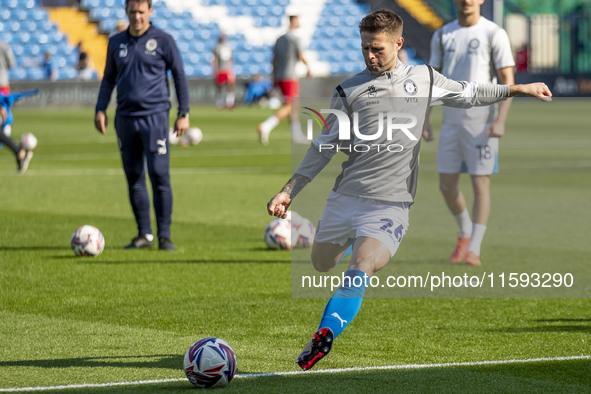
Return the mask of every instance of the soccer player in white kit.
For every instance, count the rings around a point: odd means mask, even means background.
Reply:
[[[270,215],[284,218],[293,199],[326,165],[339,150],[349,154],[329,196],[312,246],[311,259],[316,270],[326,272],[334,268],[352,245],[351,259],[343,278],[343,283],[328,302],[316,332],[296,361],[303,370],[310,369],[331,350],[333,342],[349,325],[360,309],[367,284],[367,279],[386,266],[399,247],[408,227],[408,211],[414,200],[417,182],[420,141],[426,111],[429,105],[448,105],[462,107],[491,104],[519,94],[529,95],[548,102],[552,94],[544,83],[512,86],[470,82],[459,82],[446,78],[428,66],[408,66],[398,61],[398,53],[404,43],[402,18],[390,11],[380,10],[367,15],[360,23],[361,43],[366,69],[335,87],[331,104],[331,116],[326,117],[327,127],[311,144],[306,155],[290,180],[267,204],[267,210]],[[396,131],[386,134],[378,124],[396,124]],[[398,146],[402,148],[391,151],[385,147]],[[355,119],[351,126],[348,119]],[[349,125],[341,128],[342,123]]]
[[[443,123],[440,134],[437,156],[437,167],[439,174],[440,188],[447,205],[457,221],[459,229],[457,245],[450,258],[451,262],[460,263],[465,262],[470,265],[480,265],[480,251],[490,212],[490,175],[498,172],[498,139],[504,135],[506,118],[512,101],[508,99],[497,106],[480,107],[468,109],[454,108],[443,108]],[[501,84],[514,85],[514,62],[508,37],[503,29],[480,15],[480,7],[484,0],[454,0],[458,10],[458,18],[436,31],[431,40],[431,56],[429,64],[448,78],[456,80],[466,80],[487,83],[496,82],[496,75]],[[467,209],[465,197],[458,187],[460,172],[468,172],[471,176],[474,195],[472,219]],[[426,119],[423,136],[428,141],[433,139],[431,125]]]

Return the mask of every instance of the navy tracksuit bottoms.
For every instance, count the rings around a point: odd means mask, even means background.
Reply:
[[[130,116],[116,115],[115,124],[123,167],[127,179],[130,202],[137,224],[139,235],[152,233],[150,218],[150,200],[145,177],[146,167],[148,172],[152,186],[158,237],[170,237],[170,231],[173,199],[170,181],[169,166],[170,157],[168,135],[169,125],[168,112],[161,112],[146,116]]]

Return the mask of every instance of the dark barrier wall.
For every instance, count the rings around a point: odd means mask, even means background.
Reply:
[[[37,107],[54,106],[76,106],[95,107],[100,82],[94,81],[90,82],[82,81],[61,81],[57,82],[45,81],[37,81],[33,82],[14,82],[10,84],[13,92],[38,88],[41,94],[19,101],[17,105]],[[301,79],[301,91],[303,96],[330,97],[334,88],[347,77],[340,77]],[[190,98],[192,104],[213,104],[215,100],[215,86],[212,80],[200,80],[189,80]],[[242,100],[247,80],[238,80],[236,86],[237,100]],[[110,106],[114,108],[116,100],[116,94],[114,91]],[[172,93],[173,102],[175,97]]]
[[[76,106],[95,107],[100,82],[60,81],[61,82],[38,81],[36,82],[13,82],[10,87],[14,91],[19,91],[38,88],[42,91],[38,95],[19,101],[17,105],[34,107],[57,106]],[[557,97],[582,96],[591,96],[591,74],[581,75],[535,74],[516,74],[517,83],[526,83],[536,81],[541,81],[546,83]],[[335,87],[347,77],[336,77],[301,79],[301,91],[302,97],[330,97]],[[189,80],[191,104],[213,104],[215,96],[215,86],[211,80]],[[236,92],[238,101],[242,99],[245,89],[246,80],[238,80]],[[114,109],[116,99],[115,92],[110,105]]]
[[[545,82],[552,91],[554,96],[561,97],[587,97],[591,96],[591,74],[581,74],[577,75],[571,74],[516,74],[516,83]]]

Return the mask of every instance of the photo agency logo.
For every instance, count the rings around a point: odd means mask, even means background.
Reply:
[[[315,125],[317,130],[319,129],[321,134],[331,134],[335,132],[334,128],[338,128],[338,143],[326,142],[320,135],[317,145],[319,152],[331,150],[349,153],[355,152],[360,153],[375,150],[379,152],[401,152],[406,148],[402,145],[406,141],[413,144],[419,140],[410,130],[418,125],[418,119],[414,114],[397,112],[379,112],[372,115],[374,119],[362,119],[362,124],[377,124],[377,130],[360,130],[360,113],[354,112],[350,115],[344,111],[333,109],[322,109],[318,111],[310,107],[303,107],[303,114],[308,115],[306,137],[310,141],[314,139]],[[323,114],[332,115],[336,118],[336,122],[330,122],[331,131]]]

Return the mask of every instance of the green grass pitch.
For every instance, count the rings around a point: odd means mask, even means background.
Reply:
[[[264,206],[291,174],[289,130],[284,122],[272,133],[269,147],[258,145],[255,125],[270,114],[270,110],[241,108],[222,113],[211,107],[194,107],[190,122],[204,131],[204,141],[193,148],[172,147],[171,169],[174,197],[172,237],[178,248],[176,252],[121,250],[136,233],[111,121],[105,138],[93,130],[93,109],[15,109],[14,137],[30,130],[40,140],[27,175],[16,176],[14,158],[5,147],[0,152],[0,390],[30,387],[66,386],[60,392],[103,393],[185,392],[192,389],[182,370],[183,355],[192,342],[207,335],[223,338],[236,350],[239,376],[224,390],[231,392],[591,392],[591,358],[565,359],[559,357],[591,356],[591,304],[587,298],[366,298],[356,319],[337,340],[332,351],[314,370],[354,368],[330,373],[268,374],[298,370],[294,361],[315,330],[327,299],[292,297],[290,252],[266,250],[262,237],[269,220]],[[501,140],[500,175],[492,177],[492,214],[481,254],[486,269],[558,264],[589,264],[591,224],[591,145],[589,100],[556,100],[549,105],[525,99],[514,102],[505,137]],[[455,224],[438,191],[435,163],[436,143],[423,144],[417,201],[411,211],[411,227],[390,268],[393,272],[423,265],[451,268],[446,260],[455,242]],[[100,227],[106,239],[106,251],[97,258],[75,258],[68,245],[72,232],[83,223]],[[100,387],[71,385],[131,382],[157,380],[150,384]],[[461,184],[471,202],[470,181],[464,176]],[[406,366],[399,369],[353,369],[394,365]],[[502,363],[506,359],[539,361]]]

